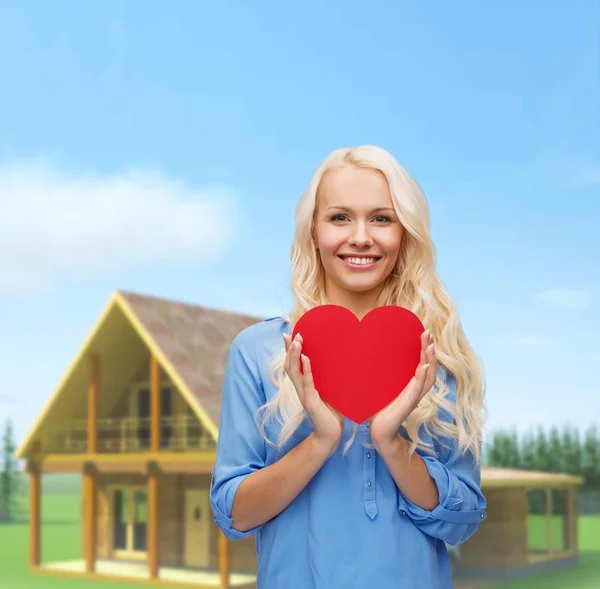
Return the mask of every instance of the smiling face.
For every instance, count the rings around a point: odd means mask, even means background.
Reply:
[[[387,182],[383,174],[373,170],[348,166],[327,172],[319,192],[313,236],[325,271],[327,297],[334,304],[341,304],[350,308],[364,305],[366,298],[373,303],[388,276],[394,269],[399,253],[404,230],[394,209]],[[363,303],[355,302],[360,297]]]

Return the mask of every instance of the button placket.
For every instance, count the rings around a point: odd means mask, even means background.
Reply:
[[[367,514],[372,519],[376,516],[377,510],[375,482],[376,482],[375,475],[375,453],[369,448],[363,447],[363,462],[364,466],[363,470],[364,476],[364,498],[365,510]],[[364,442],[370,443],[370,433],[366,427],[362,437]]]

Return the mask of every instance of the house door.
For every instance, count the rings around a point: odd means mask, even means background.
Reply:
[[[143,487],[133,487],[115,489],[112,494],[113,536],[113,547],[116,558],[137,559],[144,559],[147,555],[147,493]]]
[[[210,521],[209,489],[187,489],[185,496],[185,564],[188,566],[205,567],[209,567]]]

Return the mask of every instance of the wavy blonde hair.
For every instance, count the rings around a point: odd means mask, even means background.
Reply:
[[[446,381],[438,376],[432,389],[410,415],[404,425],[411,442],[411,455],[417,448],[433,453],[433,447],[419,436],[420,425],[433,438],[439,436],[456,440],[461,451],[471,451],[479,463],[485,388],[483,372],[478,359],[465,337],[457,311],[436,270],[436,252],[431,237],[428,205],[419,186],[406,171],[388,152],[375,146],[365,145],[353,149],[344,148],[334,151],[321,162],[297,205],[295,219],[295,234],[291,249],[292,274],[291,285],[295,300],[293,311],[284,317],[289,322],[291,335],[294,326],[304,313],[318,305],[327,304],[323,267],[312,237],[316,210],[324,177],[333,169],[351,166],[379,171],[386,178],[395,210],[405,230],[396,267],[386,279],[375,306],[396,305],[410,309],[433,334],[438,362],[455,376],[457,390],[456,405],[446,400],[449,390]],[[265,442],[275,445],[265,434],[265,423],[275,417],[281,426],[277,446],[281,448],[307,416],[293,385],[283,369],[285,350],[283,345],[270,366],[270,375],[278,391],[274,398],[258,409],[264,414],[259,427]],[[354,424],[353,435],[343,448],[346,454],[355,438],[358,426]],[[440,411],[446,411],[451,417],[450,421],[441,419]]]

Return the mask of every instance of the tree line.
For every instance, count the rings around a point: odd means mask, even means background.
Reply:
[[[600,513],[600,432],[597,425],[593,424],[583,431],[571,425],[565,425],[561,428],[555,425],[545,428],[539,426],[519,436],[515,428],[494,431],[490,441],[484,446],[483,461],[484,466],[511,468],[552,473],[564,473],[583,477],[584,482],[579,489],[579,511],[587,513]]]

